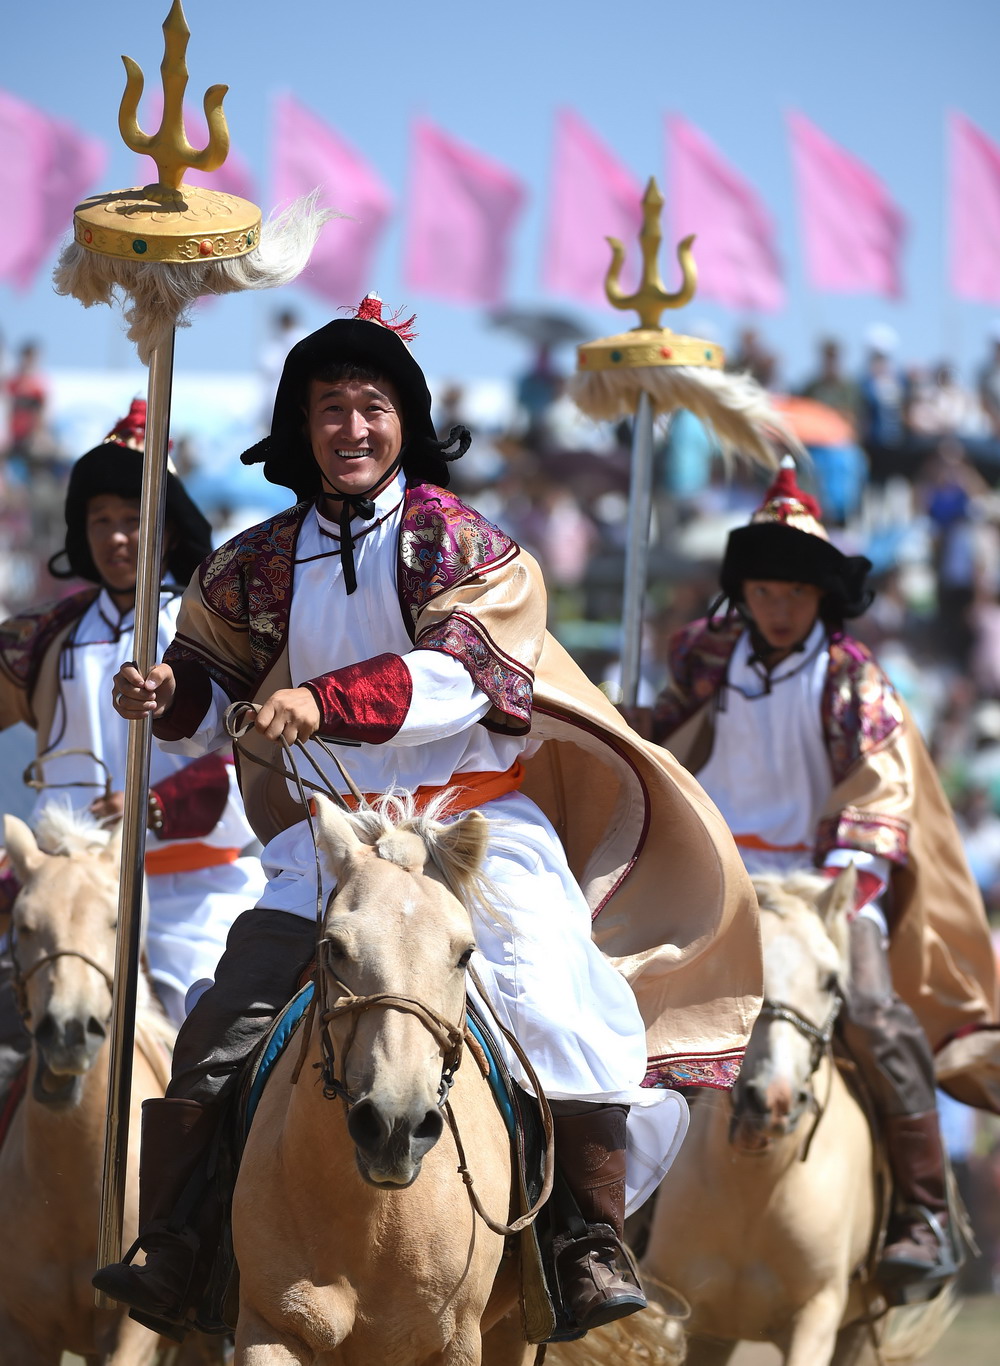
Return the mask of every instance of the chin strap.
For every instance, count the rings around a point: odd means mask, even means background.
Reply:
[[[374,517],[376,508],[372,495],[377,493],[393,478],[401,467],[402,459],[401,454],[382,477],[367,490],[357,494],[341,493],[320,469],[321,479],[331,492],[323,492],[324,497],[338,500],[342,504],[339,518],[340,546],[340,556],[347,595],[356,592],[357,582],[354,558],[354,538],[351,531],[351,523],[355,515],[366,522]]]

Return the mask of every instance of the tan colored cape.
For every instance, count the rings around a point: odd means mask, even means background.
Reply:
[[[893,829],[904,833],[906,844],[905,863],[892,863],[890,960],[894,986],[918,1016],[934,1051],[938,1083],[958,1100],[1000,1114],[1000,1000],[995,957],[981,895],[970,870],[952,812],[923,739],[903,701],[893,696],[903,718],[877,745],[863,753],[830,792],[820,823],[847,833],[840,847],[859,847],[893,857],[883,841],[893,842]],[[712,752],[714,708],[713,695],[665,742],[681,763],[699,770]]]
[[[730,1086],[761,1002],[762,969],[756,899],[728,828],[697,782],[662,748],[642,741],[545,629],[546,596],[541,574],[531,557],[513,547],[509,554],[466,574],[456,586],[437,590],[421,605],[413,604],[415,644],[463,656],[447,639],[450,626],[534,682],[530,737],[545,743],[526,763],[525,792],[541,806],[563,840],[569,862],[595,914],[594,937],[633,985],[647,1028],[651,1083]],[[281,617],[269,612],[263,633],[274,635],[272,654],[263,669],[256,663],[242,605],[247,596],[223,548],[191,582],[182,604],[175,645],[187,663],[198,662],[250,700],[263,701],[276,690],[292,686]],[[249,821],[264,844],[302,815],[281,777],[237,758]],[[523,732],[526,726],[497,704],[483,720],[491,728]],[[253,735],[249,748],[273,762],[273,746]],[[294,526],[281,546],[289,565],[294,554]],[[280,592],[291,598],[290,570]]]

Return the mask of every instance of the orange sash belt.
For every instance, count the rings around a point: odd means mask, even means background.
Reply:
[[[145,855],[145,872],[151,875],[180,873],[233,863],[240,857],[239,848],[214,847],[197,841],[187,841],[182,843],[148,850]]]
[[[734,838],[737,847],[760,851],[790,853],[791,852],[810,852],[810,846],[803,843],[799,843],[791,845],[778,845],[770,843],[753,834],[736,834]]]
[[[417,810],[422,812],[436,796],[448,790],[453,795],[448,809],[449,813],[466,812],[521,788],[525,775],[524,766],[518,759],[508,770],[500,772],[494,771],[462,773],[454,776],[449,784],[441,786],[420,786],[413,794]],[[356,800],[350,793],[344,793],[344,800],[355,811],[359,806]],[[374,804],[382,794],[363,794],[367,804]]]

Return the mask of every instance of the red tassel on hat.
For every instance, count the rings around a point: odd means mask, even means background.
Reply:
[[[404,342],[412,341],[418,335],[411,327],[417,318],[415,313],[400,323],[399,316],[403,309],[397,309],[389,321],[382,317],[383,302],[377,294],[369,293],[361,302],[355,314],[356,319],[376,322],[399,335]]]
[[[147,410],[147,403],[145,399],[134,399],[131,404],[128,414],[118,422],[105,439],[140,452],[144,451]]]
[[[786,455],[783,459],[778,473],[768,490],[762,502],[763,507],[775,501],[794,501],[800,504],[805,510],[819,521],[822,521],[822,510],[817,500],[801,489],[797,482],[795,461],[791,456]]]

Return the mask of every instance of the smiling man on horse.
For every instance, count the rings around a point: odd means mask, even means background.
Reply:
[[[955,824],[926,748],[905,706],[866,647],[843,632],[843,619],[861,614],[872,598],[865,585],[870,562],[842,554],[828,539],[817,503],[799,488],[790,457],[749,524],[730,534],[720,576],[727,615],[693,622],[670,641],[670,682],[652,709],[652,735],[685,762],[723,812],[751,873],[780,872],[811,862],[833,875],[850,862],[858,869],[857,906],[850,928],[851,986],[841,1025],[878,1115],[898,1197],[878,1275],[888,1285],[937,1285],[957,1270],[949,1239],[944,1159],[936,1109],[934,1048],[945,1088],[967,1103],[1000,1112],[997,982],[986,917]]]
[[[49,566],[55,577],[83,579],[89,585],[52,604],[24,612],[0,625],[0,729],[23,721],[37,732],[36,778],[43,789],[38,805],[50,800],[49,790],[69,792],[95,816],[111,821],[123,813],[126,737],[111,701],[111,679],[132,646],[137,565],[137,541],[146,405],[139,399],[106,439],[74,463],[66,495],[66,545]],[[233,919],[263,884],[259,862],[239,855],[252,839],[232,767],[220,753],[198,760],[162,753],[155,754],[147,822],[153,837],[146,859],[149,906],[145,951],[160,1000],[176,1025],[184,1018],[186,993],[195,982],[212,974]],[[167,478],[166,507],[167,531],[158,624],[163,649],[172,640],[182,589],[211,546],[210,526],[173,472]],[[6,1089],[31,1046],[8,986],[0,992],[0,1096]],[[17,887],[0,880],[0,899],[9,899]]]
[[[254,729],[240,746],[273,765],[275,743],[319,736],[359,741],[346,760],[360,790],[411,789],[420,801],[454,788],[453,815],[477,807],[492,823],[485,872],[507,897],[492,923],[478,922],[476,965],[495,1009],[531,1058],[554,1105],[558,1161],[589,1230],[561,1259],[564,1297],[583,1328],[634,1312],[646,1303],[620,1242],[627,1196],[653,1189],[678,1138],[678,1112],[657,1088],[700,1083],[731,1085],[755,1014],[760,982],[759,937],[752,891],[724,825],[679,764],[636,736],[546,631],[546,593],[536,564],[507,536],[447,491],[448,464],[469,446],[465,428],[437,440],[425,378],[395,325],[382,321],[380,301],[369,295],[354,318],[334,321],[295,345],[285,362],[269,437],[242,457],[302,501],[231,541],[206,560],[185,598],[174,643],[145,680],[130,666],[117,676],[118,710],[127,718],[151,711],[159,743],[196,754],[224,741],[223,711],[235,699],[259,703]],[[285,777],[237,758],[248,815],[263,844],[267,887],[257,906],[238,919],[214,979],[179,1034],[168,1098],[144,1112],[142,1177],[145,1266],[113,1264],[94,1283],[152,1319],[182,1321],[199,1231],[164,1222],[211,1141],[220,1110],[250,1049],[295,990],[316,943],[316,867],[308,825]]]

